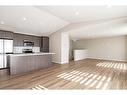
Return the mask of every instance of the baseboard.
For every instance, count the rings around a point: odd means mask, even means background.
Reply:
[[[96,58],[88,57],[84,59],[81,59],[83,60],[88,59],[99,60],[110,61],[123,62],[127,62],[127,60],[120,60],[112,59],[100,58]],[[51,61],[54,63],[59,64],[67,64],[65,63],[55,61]],[[81,60],[77,60],[77,61],[81,61]],[[74,61],[74,60],[73,59],[73,61]],[[69,62],[68,61],[68,63],[69,63]]]
[[[62,64],[60,62],[52,61],[52,63]]]
[[[61,64],[65,64],[67,63],[63,62],[52,61],[54,63]],[[68,61],[68,63],[69,63],[69,62]]]
[[[123,62],[127,62],[127,60],[119,60],[113,59],[101,58],[95,58],[89,57],[85,59],[91,59],[98,60],[111,61]]]

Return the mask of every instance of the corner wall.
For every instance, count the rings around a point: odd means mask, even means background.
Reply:
[[[60,49],[61,45],[61,33],[57,32],[53,33],[53,34],[49,36],[49,52],[52,52],[56,54],[52,56],[52,62],[57,63],[61,63],[61,47]]]
[[[56,54],[52,56],[52,62],[62,64],[68,63],[69,61],[69,38],[68,34],[59,32],[57,32],[53,33],[51,36],[50,34],[49,41],[49,51],[54,53]]]

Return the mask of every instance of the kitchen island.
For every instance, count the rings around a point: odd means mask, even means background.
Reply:
[[[11,75],[18,74],[26,73],[32,71],[41,69],[49,67],[52,65],[52,55],[55,53],[28,53],[26,54],[12,54],[8,55],[8,62],[10,69],[10,73]]]

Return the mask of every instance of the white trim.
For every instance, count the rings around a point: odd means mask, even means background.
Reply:
[[[63,62],[52,61],[53,63],[62,64],[66,64],[70,62]]]
[[[122,61],[127,62],[127,60],[120,60],[109,58],[99,58],[87,57],[86,60],[87,58],[92,59],[96,59],[105,60],[118,61]]]
[[[61,62],[53,61],[52,62],[54,63],[61,64]]]

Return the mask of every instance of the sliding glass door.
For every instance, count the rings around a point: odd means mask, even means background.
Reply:
[[[5,39],[0,39],[0,69],[8,67],[7,66],[7,54],[12,53],[13,53],[13,40]]]
[[[5,55],[7,53],[12,53],[13,51],[13,40],[9,40],[5,39],[4,42],[4,51]]]
[[[1,39],[0,40],[0,69],[3,68],[4,68],[4,55],[3,57],[4,49],[4,42],[3,41],[5,40]]]

